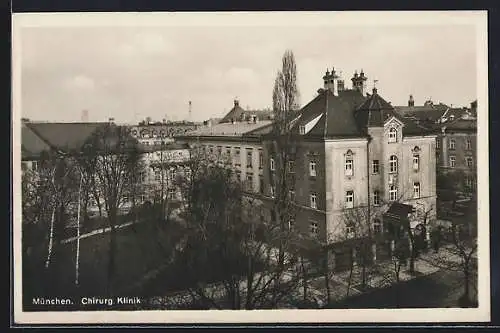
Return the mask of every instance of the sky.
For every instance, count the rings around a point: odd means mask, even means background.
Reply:
[[[354,71],[363,69],[368,78],[367,87],[370,92],[376,79],[379,94],[393,105],[406,105],[410,94],[414,95],[415,105],[422,105],[427,99],[455,106],[467,106],[477,98],[477,68],[476,31],[473,25],[460,24],[438,25],[346,25],[268,25],[264,23],[249,25],[143,25],[27,26],[22,28],[19,36],[20,52],[22,116],[34,120],[69,122],[82,120],[82,110],[88,110],[88,121],[105,121],[112,116],[116,122],[136,123],[148,117],[159,121],[188,119],[189,100],[192,104],[191,120],[200,121],[213,117],[221,117],[231,109],[236,97],[243,108],[260,109],[271,107],[273,83],[285,49],[293,52],[297,63],[299,92],[302,105],[310,101],[322,85],[322,75],[333,67],[341,72],[348,88]]]

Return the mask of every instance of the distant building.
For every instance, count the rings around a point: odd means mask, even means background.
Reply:
[[[477,185],[477,100],[470,103],[470,107],[453,107],[442,104],[435,105],[429,100],[422,106],[414,106],[413,96],[410,95],[408,106],[396,106],[395,110],[404,117],[412,120],[425,127],[428,133],[432,133],[436,135],[436,167],[438,173],[460,172],[462,181],[459,185],[470,190],[475,190]]]
[[[110,126],[110,123],[103,122],[97,123],[45,123],[31,122],[22,124],[21,157],[23,171],[31,171],[36,174],[41,158],[50,154],[64,158],[68,153],[81,151],[94,133],[105,126]],[[143,167],[140,190],[137,194],[136,203],[140,204],[145,201],[151,201],[160,196],[167,198],[172,202],[181,200],[180,188],[173,182],[177,175],[184,172],[184,165],[189,159],[189,151],[185,145],[178,144],[173,142],[155,145],[143,145],[137,141],[137,146],[141,155],[141,162]],[[104,205],[104,198],[91,198],[88,211],[98,212],[97,199]],[[131,207],[132,198],[124,196],[122,207],[126,210]]]
[[[174,141],[174,136],[183,135],[200,127],[200,125],[193,122],[169,122],[165,121],[161,122],[147,122],[145,121],[135,125],[130,126],[131,135],[139,141],[139,143],[149,146],[160,145]]]

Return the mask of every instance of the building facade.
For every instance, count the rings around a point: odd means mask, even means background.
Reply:
[[[365,72],[352,76],[352,89],[347,89],[333,68],[323,76],[324,87],[318,91],[318,95],[298,112],[291,129],[291,158],[288,167],[294,183],[289,187],[290,195],[297,209],[293,223],[290,227],[323,243],[336,243],[348,238],[352,231],[345,218],[346,212],[355,209],[368,209],[372,211],[369,221],[376,233],[384,230],[384,214],[394,201],[412,206],[411,223],[412,228],[424,223],[426,228],[430,226],[435,218],[436,192],[436,136],[414,122],[399,115],[390,104],[381,97],[375,88],[371,94],[366,93]],[[241,180],[250,181],[252,191],[247,191],[257,196],[271,209],[276,188],[275,177],[277,170],[275,155],[280,152],[273,151],[272,120],[260,120],[256,117],[238,121],[229,115],[239,113],[240,104],[236,103],[223,122],[202,131],[193,132],[191,137],[184,138],[193,144],[203,146],[210,150],[230,155],[236,172]],[[272,218],[272,212],[262,219]]]

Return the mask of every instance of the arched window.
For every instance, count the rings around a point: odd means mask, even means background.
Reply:
[[[397,187],[393,185],[392,184],[389,188],[389,200],[392,201],[396,201],[397,199]]]
[[[393,127],[391,129],[390,127],[389,134],[389,142],[397,142],[397,129]]]
[[[348,176],[353,176],[353,172],[354,168],[353,163],[353,152],[350,150],[349,149],[345,155],[345,175]]]
[[[397,173],[398,171],[398,160],[396,156],[395,155],[391,155],[389,161],[389,172],[392,173]]]

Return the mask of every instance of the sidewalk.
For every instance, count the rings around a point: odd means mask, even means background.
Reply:
[[[349,270],[332,274],[330,283],[331,301],[336,302],[340,301],[346,297],[348,285],[349,287],[349,297],[361,294],[370,290],[384,288],[396,284],[396,275],[393,262],[389,261],[377,263],[376,267],[366,267],[366,282],[368,290],[364,292],[359,288],[362,282],[362,268],[358,266],[354,267],[352,274],[350,286],[349,285],[349,278],[350,272]],[[423,254],[415,260],[415,273],[411,274],[408,270],[410,266],[402,266],[399,275],[399,281],[402,282],[411,280],[421,276],[429,275],[439,271],[444,268],[432,263],[438,258],[445,258],[450,262],[460,263],[461,257],[449,251],[452,246],[443,246],[437,254],[432,250]],[[326,300],[326,290],[324,277],[317,277],[311,283],[314,295],[321,294],[320,299]]]
[[[105,228],[100,228],[84,234],[81,234],[79,238],[81,239],[82,239],[99,234],[106,233],[104,232],[109,232],[111,229],[111,227],[107,227]],[[139,223],[139,221],[132,221],[115,226],[115,229],[120,229],[131,225],[137,223]],[[72,242],[77,240],[78,238],[79,237],[75,236],[62,240],[60,244],[64,244]]]

